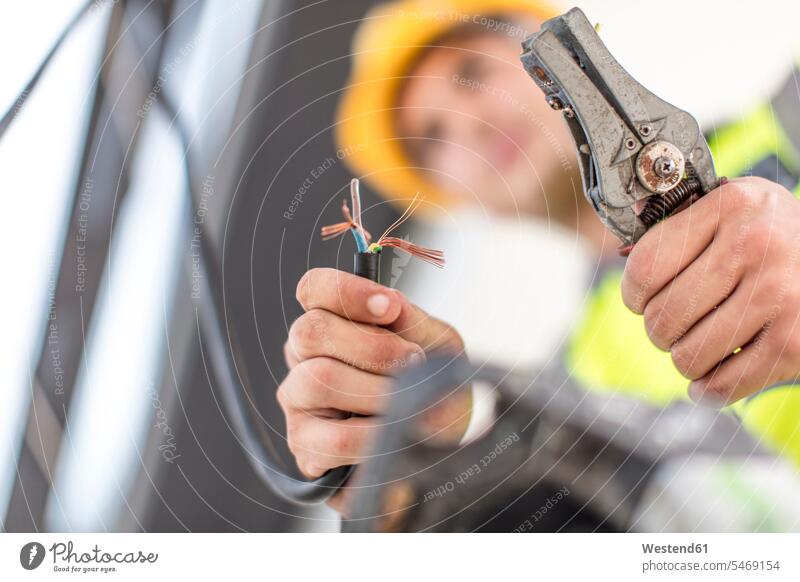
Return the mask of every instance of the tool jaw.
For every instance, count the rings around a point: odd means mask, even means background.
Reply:
[[[524,41],[521,59],[528,73],[543,92],[551,107],[562,112],[576,144],[585,195],[605,225],[627,246],[635,243],[653,223],[652,211],[642,218],[634,210],[634,202],[655,196],[665,196],[687,178],[695,177],[703,194],[714,188],[717,183],[712,157],[696,121],[690,114],[675,107],[651,93],[628,74],[609,52],[581,10],[575,7],[565,14],[545,22],[539,31]]]

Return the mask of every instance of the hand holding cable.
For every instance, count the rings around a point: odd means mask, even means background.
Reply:
[[[392,377],[425,360],[427,353],[442,351],[457,353],[463,352],[463,342],[455,330],[412,304],[403,294],[364,277],[333,269],[312,269],[303,276],[297,287],[297,300],[306,312],[292,324],[284,350],[290,373],[279,387],[277,397],[286,417],[288,443],[302,473],[314,479],[333,469],[359,463],[368,452],[371,439],[386,407]],[[345,222],[324,229],[324,235],[333,236],[354,230],[357,242],[356,267],[365,265],[364,254],[379,256],[381,246],[390,246],[396,240],[386,234],[371,245],[367,242],[370,237],[360,224],[360,206],[355,182],[352,216],[344,205]],[[463,406],[454,406],[449,408],[454,418],[441,418],[442,425],[463,433],[468,419]],[[415,256],[435,259],[441,256],[435,252],[401,240]]]

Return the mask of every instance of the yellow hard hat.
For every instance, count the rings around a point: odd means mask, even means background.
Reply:
[[[335,133],[341,156],[356,175],[365,180],[386,198],[404,205],[418,192],[432,205],[442,204],[447,197],[432,184],[408,157],[395,131],[394,110],[402,82],[421,52],[439,38],[455,28],[469,23],[509,34],[525,31],[511,31],[509,23],[499,21],[497,16],[514,15],[531,16],[540,22],[559,14],[547,3],[529,0],[396,0],[378,6],[367,14],[354,37],[351,74],[339,104]]]

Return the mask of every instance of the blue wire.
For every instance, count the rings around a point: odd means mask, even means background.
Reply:
[[[365,238],[361,232],[354,228],[351,229],[351,231],[355,239],[358,251],[363,253],[368,251],[368,246]]]

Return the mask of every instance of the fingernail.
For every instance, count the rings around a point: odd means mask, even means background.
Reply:
[[[407,360],[409,367],[415,367],[423,363],[425,359],[424,352],[415,351],[408,356]]]
[[[384,294],[376,294],[369,297],[367,301],[367,307],[369,311],[373,316],[380,317],[386,314],[390,306],[390,299]]]
[[[707,390],[707,384],[700,382],[691,382],[688,389],[689,396],[696,404],[712,408],[721,408],[727,405],[725,401],[715,393]]]
[[[698,403],[702,397],[703,391],[703,387],[697,382],[690,382],[688,389],[688,394],[691,400]]]

